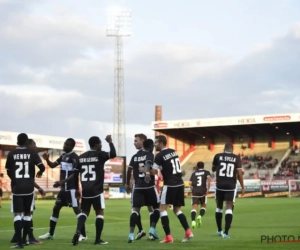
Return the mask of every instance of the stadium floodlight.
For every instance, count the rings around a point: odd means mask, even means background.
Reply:
[[[107,10],[108,16],[107,36],[112,36],[116,37],[118,36],[122,37],[126,36],[127,37],[131,36],[132,32],[131,25],[131,11],[128,9],[115,8],[111,8]]]
[[[107,10],[108,14],[107,36],[111,37],[115,37],[115,57],[114,80],[114,119],[113,123],[114,131],[114,138],[117,150],[117,154],[120,156],[126,156],[126,138],[125,117],[124,94],[124,79],[123,56],[123,50],[122,37],[127,37],[131,36],[131,11],[128,9],[115,8],[111,8]]]

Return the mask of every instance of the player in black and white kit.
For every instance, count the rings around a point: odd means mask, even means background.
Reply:
[[[35,199],[33,199],[31,207],[31,223],[30,228],[28,232],[25,231],[23,233],[23,243],[26,245],[32,244],[37,245],[43,244],[37,240],[36,240],[33,234],[33,210],[35,209],[34,200]],[[35,141],[32,139],[28,139],[27,144],[27,148],[36,152],[37,152],[37,149]],[[34,185],[35,187],[43,197],[44,195],[45,197],[45,193],[43,189],[35,182]],[[16,233],[12,236],[11,243],[18,243],[16,237]],[[27,234],[28,233],[28,241],[26,240]],[[12,189],[13,187],[13,183],[11,183]]]
[[[126,181],[126,190],[127,194],[130,194],[131,192],[131,208],[132,206],[132,197],[134,192],[134,188],[135,186],[134,181],[131,186],[130,184],[133,168],[129,166],[127,170]],[[145,134],[140,133],[134,135],[134,145],[137,150],[143,150],[143,144],[147,137]],[[141,221],[141,215],[140,213],[136,222],[136,226],[138,227],[138,232],[135,238],[135,240],[139,240],[145,236],[146,236],[146,232],[143,229],[143,227]],[[151,207],[153,206],[148,206],[148,210],[150,215],[150,222],[152,217],[154,216],[155,210]]]
[[[154,210],[150,217],[150,224],[149,237],[153,240],[158,239],[157,233],[155,228],[160,216],[159,209],[159,196],[155,184],[155,176],[152,174],[151,176],[151,171],[154,159],[153,150],[154,146],[154,142],[150,139],[146,139],[143,143],[143,149],[138,151],[131,159],[129,167],[133,169],[133,173],[135,184],[134,190],[132,194],[132,212],[130,218],[130,231],[127,243],[131,243],[134,239],[134,231],[140,212],[141,207],[146,206],[151,206]]]
[[[104,168],[105,162],[116,157],[116,151],[114,146],[110,135],[108,135],[105,140],[109,143],[110,152],[106,152],[102,151],[102,144],[100,138],[96,136],[91,137],[89,140],[90,150],[80,155],[79,159],[79,163],[75,169],[74,176],[74,185],[78,184],[78,176],[80,173],[80,180],[82,188],[82,199],[81,206],[82,212],[78,216],[77,228],[72,241],[73,245],[77,245],[80,237],[80,233],[90,212],[90,210],[92,205],[94,209],[96,214],[96,236],[94,244],[97,245],[104,245],[109,243],[104,241],[101,238],[101,234],[103,229],[104,223],[104,218],[105,200],[103,192],[104,180]],[[79,189],[77,186],[77,197],[80,196]]]
[[[11,248],[23,248],[22,231],[23,227],[23,234],[27,235],[30,229],[31,225],[31,208],[33,203],[34,197],[35,169],[35,165],[41,170],[37,173],[36,177],[40,178],[45,170],[45,167],[42,162],[40,157],[36,152],[32,150],[27,148],[28,137],[27,134],[22,133],[17,136],[18,143],[17,141],[18,146],[16,149],[9,152],[6,163],[7,174],[11,180],[12,186],[12,210],[14,214],[14,225],[16,236],[17,244]],[[22,220],[21,216],[23,212],[24,215],[23,220],[23,226],[22,224]]]
[[[198,162],[196,167],[196,171],[191,175],[190,180],[190,185],[192,189],[192,204],[193,208],[191,212],[192,228],[200,227],[202,223],[202,217],[204,216],[206,209],[207,199],[207,195],[209,191],[210,187],[211,178],[210,176],[210,172],[206,170],[204,170],[204,163],[202,162]],[[196,216],[199,203],[201,206],[201,208],[196,222]]]
[[[69,180],[68,177],[72,176],[75,168],[78,162],[78,156],[73,150],[75,146],[76,142],[73,138],[68,138],[65,142],[63,148],[64,153],[54,162],[49,161],[49,154],[47,153],[43,154],[43,158],[47,161],[47,163],[50,168],[54,168],[60,165],[60,181],[55,182],[54,187],[62,187],[58,195],[54,206],[52,215],[50,219],[50,227],[49,232],[44,235],[39,236],[40,239],[53,239],[54,235],[55,228],[58,220],[61,208],[65,206],[72,207],[75,214],[78,215],[81,211],[79,207],[79,200],[75,196],[77,185],[75,185],[74,180]],[[84,240],[87,238],[85,232],[85,227],[83,227],[80,240]]]
[[[243,196],[245,191],[244,188],[242,167],[242,163],[241,158],[237,155],[233,154],[233,147],[231,143],[225,143],[224,153],[220,153],[215,155],[213,162],[212,172],[216,172],[216,195],[217,205],[216,212],[215,216],[218,229],[217,234],[225,238],[230,238],[228,235],[233,216],[232,209],[235,196],[236,183],[237,177],[239,181],[242,189],[242,194]],[[223,234],[222,232],[222,214],[223,204],[224,200],[226,202],[225,223],[225,229]]]
[[[182,242],[188,242],[193,236],[188,224],[186,217],[181,211],[181,207],[185,206],[184,193],[184,183],[182,177],[182,171],[181,167],[180,160],[176,151],[167,147],[167,141],[166,136],[160,135],[155,137],[155,149],[160,152],[155,156],[155,159],[153,169],[160,169],[163,177],[164,183],[160,199],[160,210],[161,222],[165,232],[166,238],[160,243],[173,243],[173,238],[170,229],[168,216],[167,211],[169,205],[173,205],[173,212],[178,218],[181,224],[185,231],[185,237]]]

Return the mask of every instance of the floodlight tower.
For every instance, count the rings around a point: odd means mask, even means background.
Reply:
[[[114,134],[114,138],[117,150],[117,154],[121,156],[126,156],[126,136],[125,117],[124,94],[124,79],[123,56],[123,48],[122,37],[127,37],[131,36],[131,11],[127,9],[110,9],[108,13],[108,19],[107,36],[111,37],[115,37],[115,57],[114,80],[114,116],[113,120]]]

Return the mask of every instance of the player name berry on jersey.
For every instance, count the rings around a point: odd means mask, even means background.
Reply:
[[[29,160],[30,158],[30,154],[14,154],[13,156],[14,160]]]

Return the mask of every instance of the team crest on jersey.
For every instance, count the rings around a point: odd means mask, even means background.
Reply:
[[[69,159],[69,157],[65,157],[65,161],[68,161]]]

